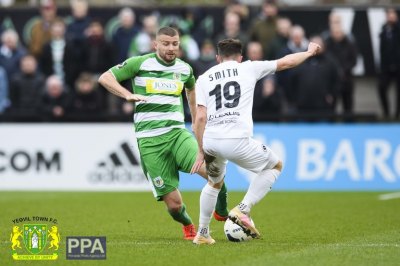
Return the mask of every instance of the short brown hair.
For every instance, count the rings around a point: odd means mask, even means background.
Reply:
[[[164,27],[160,28],[157,32],[157,36],[162,35],[166,35],[172,37],[177,36],[175,35],[179,35],[178,31],[174,28],[166,26],[167,27]]]
[[[242,53],[242,44],[240,40],[234,39],[224,39],[217,43],[218,55],[219,55],[223,57],[227,57],[235,55],[241,55]]]

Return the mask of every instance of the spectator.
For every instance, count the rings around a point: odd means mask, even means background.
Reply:
[[[269,50],[269,54],[265,56],[267,60],[273,60],[278,58],[280,53],[286,46],[289,40],[289,37],[292,26],[292,24],[289,18],[283,17],[281,17],[277,19],[277,35],[272,39]]]
[[[193,29],[195,21],[194,22],[195,17],[195,13],[199,9],[195,7],[189,7],[184,9],[181,13],[164,15],[159,19],[159,24],[161,27],[168,26],[172,26],[177,29],[179,29],[183,32],[186,33],[190,33]]]
[[[52,23],[51,28],[51,40],[44,45],[42,54],[40,58],[40,67],[42,71],[45,75],[47,77],[54,74],[58,76],[69,86],[73,85],[82,68],[81,65],[83,64],[76,63],[81,60],[84,62],[81,57],[77,57],[75,46],[70,42],[65,39],[65,23],[61,20],[57,20]]]
[[[232,12],[238,14],[240,19],[240,23],[242,27],[246,27],[247,25],[248,20],[250,12],[249,7],[245,4],[240,1],[236,0],[225,0],[226,4],[225,13],[229,13]]]
[[[276,24],[278,12],[278,8],[274,0],[265,0],[262,6],[262,12],[260,17],[255,19],[250,27],[249,34],[249,41],[257,41],[261,43],[263,47],[263,53],[265,56],[270,53],[269,48],[270,43],[276,35]]]
[[[282,57],[289,54],[306,51],[309,43],[305,36],[304,29],[298,25],[294,25],[290,31],[289,39],[286,45],[279,53],[278,59]],[[291,91],[291,87],[289,83],[290,77],[294,70],[293,68],[288,70],[280,71],[276,76],[278,85],[283,89],[284,95],[287,102],[288,111],[290,112],[295,111],[294,106],[295,108],[295,92]]]
[[[357,60],[357,51],[356,46],[352,38],[346,35],[343,29],[340,16],[338,17],[340,18],[330,19],[330,26],[329,35],[325,41],[326,48],[326,52],[330,54],[337,61],[340,68],[340,72],[339,95],[342,101],[343,105],[343,109],[345,113],[352,113],[354,104],[354,84],[352,70],[356,64]],[[336,17],[337,15],[331,13],[331,17]],[[336,98],[334,104],[336,106]]]
[[[9,105],[8,90],[9,89],[8,85],[8,81],[7,77],[6,72],[3,67],[0,66],[0,114],[1,114],[6,110]]]
[[[117,58],[118,62],[122,62],[128,58],[128,54],[129,48],[131,42],[135,37],[138,33],[140,29],[135,23],[135,19],[136,17],[134,11],[130,8],[127,7],[120,10],[118,17],[120,25],[115,32],[112,37],[113,42],[118,52]]]
[[[70,96],[67,89],[60,78],[56,75],[52,75],[46,79],[45,91],[43,95],[40,106],[42,115],[44,120],[53,121],[62,120],[69,111],[70,105]]]
[[[185,9],[184,14],[184,20],[188,26],[186,32],[188,32],[196,42],[198,44],[202,43],[207,39],[211,39],[215,35],[214,20],[213,16],[209,14],[205,9],[198,6],[190,6]]]
[[[51,25],[56,19],[61,20],[56,16],[57,12],[56,2],[53,0],[40,0],[40,8],[41,18],[36,21],[33,25],[31,31],[31,37],[29,43],[29,49],[30,53],[34,55],[38,60],[42,53],[43,45],[51,40]]]
[[[202,45],[201,47],[201,51],[200,58],[197,60],[193,61],[192,66],[195,77],[197,77],[213,66],[217,64],[216,59],[216,51],[213,43],[209,40],[205,40]]]
[[[219,33],[216,37],[215,39],[215,43],[217,43],[222,40],[231,38],[234,39],[239,39],[242,43],[245,48],[248,41],[248,38],[246,34],[241,30],[240,18],[238,14],[233,12],[227,12],[226,14],[225,12],[224,25],[224,31]]]
[[[196,44],[201,44],[206,39],[210,39],[215,33],[214,23],[214,19],[212,15],[208,14],[207,10],[201,7],[197,6],[188,6],[182,10],[181,14],[170,14],[161,16],[160,19],[159,24],[161,27],[166,26],[170,26],[175,28],[179,30],[182,34],[190,36],[190,38],[194,40]]]
[[[400,25],[396,11],[393,7],[386,10],[386,23],[383,25],[382,30],[379,36],[380,40],[380,52],[381,60],[378,89],[380,101],[385,118],[389,117],[390,111],[388,99],[388,89],[391,81],[394,79],[396,82],[397,93],[396,98],[396,105],[395,116],[398,120],[400,117]]]
[[[1,36],[0,59],[0,66],[2,66],[6,72],[7,78],[9,80],[11,80],[13,74],[19,71],[19,67],[21,58],[26,54],[26,50],[19,43],[19,38],[17,33],[13,30],[10,29],[3,32]]]
[[[38,71],[37,62],[34,56],[30,55],[25,55],[21,60],[21,71],[14,74],[11,81],[10,90],[10,96],[12,105],[11,109],[13,113],[24,115],[28,115],[36,112],[40,105],[41,97],[43,93],[43,89],[45,84],[45,79],[42,73]]]
[[[121,9],[118,15],[119,25],[115,32],[113,33],[112,38],[113,44],[117,51],[116,55],[116,59],[119,64],[125,60],[130,57],[129,52],[130,47],[131,43],[139,33],[140,29],[136,24],[136,16],[134,12],[131,8],[126,7],[126,8]],[[133,110],[133,105],[122,101],[117,97],[113,97],[109,95],[104,97],[109,97],[109,112],[113,114],[119,114],[127,112],[131,114]],[[126,88],[131,89],[131,81],[127,80],[121,83]]]
[[[291,90],[294,95],[295,102],[298,113],[309,114],[334,114],[334,99],[337,93],[337,88],[339,81],[339,75],[336,62],[327,54],[325,52],[324,44],[322,38],[317,36],[311,38],[311,42],[315,42],[321,46],[320,54],[309,59],[301,65],[294,69],[289,81],[292,88]]]
[[[199,59],[200,55],[200,51],[199,47],[197,43],[188,32],[184,32],[182,29],[176,28],[179,32],[180,38],[180,45],[182,48],[188,60],[192,61],[197,60]]]
[[[108,70],[115,60],[113,46],[105,39],[103,26],[100,21],[96,20],[92,20],[88,29],[87,30],[87,38],[85,42],[84,48],[83,59],[83,71],[87,72],[94,75],[94,79],[102,73]],[[116,98],[110,94],[106,94],[107,91],[105,90],[100,90],[102,102],[101,105],[111,109],[113,104],[116,104],[112,101]]]
[[[72,112],[84,116],[98,114],[103,108],[101,104],[101,96],[100,92],[96,89],[96,83],[92,75],[88,73],[82,73],[79,77],[76,82],[75,90],[75,94],[72,101]]]
[[[165,26],[169,26],[174,28],[179,31],[180,39],[180,46],[183,50],[186,56],[189,61],[197,60],[200,56],[200,50],[198,44],[190,32],[191,27],[190,26],[190,16],[184,20],[182,18],[172,15],[174,16],[167,16],[161,21],[160,25]],[[192,14],[190,13],[184,13],[187,14]]]
[[[284,48],[280,52],[281,55],[285,55],[293,53],[306,51],[308,46],[309,41],[307,40],[303,27],[302,27],[298,25],[294,25],[290,30],[289,39]]]
[[[129,52],[129,57],[134,56],[136,56],[148,53],[154,50],[153,47],[153,43],[152,43],[155,37],[156,32],[158,29],[159,24],[158,23],[158,19],[156,15],[148,15],[150,16],[146,16],[143,20],[143,27],[142,29],[132,41],[130,45]]]
[[[281,113],[282,108],[283,96],[281,91],[277,86],[276,81],[274,75],[268,75],[261,79],[256,83],[254,92],[253,113],[256,118],[265,116],[267,114],[274,114]],[[253,61],[260,61],[264,58],[262,46],[259,42],[249,42],[247,46],[247,50],[246,55],[247,59]]]
[[[82,44],[85,38],[85,31],[89,26],[91,19],[88,15],[89,3],[85,0],[71,0],[70,2],[71,6],[72,16],[69,21],[67,26],[66,33],[66,39],[70,42],[77,44]]]
[[[86,38],[84,57],[85,61],[85,71],[96,75],[102,73],[108,69],[115,61],[115,59],[112,45],[105,39],[103,26],[101,22],[97,20],[93,20],[90,24],[87,30],[87,40]]]

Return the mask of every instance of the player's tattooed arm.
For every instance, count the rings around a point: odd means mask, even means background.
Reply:
[[[118,82],[112,74],[108,71],[102,74],[99,79],[99,83],[111,93],[124,99],[130,102],[142,101],[146,101],[146,99],[143,95],[133,94],[126,89],[118,83]]]
[[[120,97],[125,98],[125,96],[120,92],[116,90],[111,87],[107,87],[106,85],[106,89],[115,95],[116,95]]]

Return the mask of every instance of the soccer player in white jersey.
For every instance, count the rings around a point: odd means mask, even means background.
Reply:
[[[252,224],[249,215],[251,208],[263,198],[270,190],[282,170],[282,163],[272,150],[261,142],[252,139],[253,129],[252,112],[254,88],[257,81],[267,75],[299,65],[308,58],[317,54],[320,48],[318,44],[310,43],[306,52],[295,53],[273,61],[246,61],[242,63],[242,43],[238,40],[226,39],[219,42],[217,46],[218,50],[217,59],[219,64],[211,68],[198,78],[196,85],[196,97],[197,107],[195,127],[194,131],[199,145],[199,151],[196,162],[191,170],[192,174],[199,170],[205,161],[209,180],[203,189],[200,196],[200,212],[199,227],[193,243],[198,244],[214,244],[215,240],[209,235],[209,224],[219,191],[218,187],[222,184],[226,170],[226,165],[228,160],[240,166],[257,174],[251,183],[245,196],[241,202],[229,212],[229,218],[243,228],[246,233],[256,238],[260,237],[260,233]]]
[[[140,56],[130,58],[101,75],[99,81],[108,91],[131,102],[135,102],[135,112],[134,119],[136,135],[140,152],[142,168],[152,188],[155,198],[159,201],[164,201],[172,218],[183,225],[184,239],[192,241],[196,234],[196,229],[187,211],[178,188],[179,184],[179,171],[189,173],[196,160],[198,145],[192,134],[185,128],[181,93],[185,88],[192,116],[192,121],[195,121],[195,80],[192,69],[188,64],[177,57],[180,41],[179,35],[176,29],[169,27],[163,27],[157,31],[155,44],[156,52]],[[228,215],[226,194],[226,188],[222,186],[215,209],[214,217],[218,220],[226,220]],[[130,92],[120,85],[120,82],[128,79],[132,81],[134,93]],[[197,169],[198,174],[207,179],[205,167]]]

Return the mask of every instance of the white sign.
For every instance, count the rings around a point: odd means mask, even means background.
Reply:
[[[119,191],[137,191],[150,190],[150,187],[140,167],[140,158],[132,123],[121,124],[0,124],[0,190],[46,190]]]

